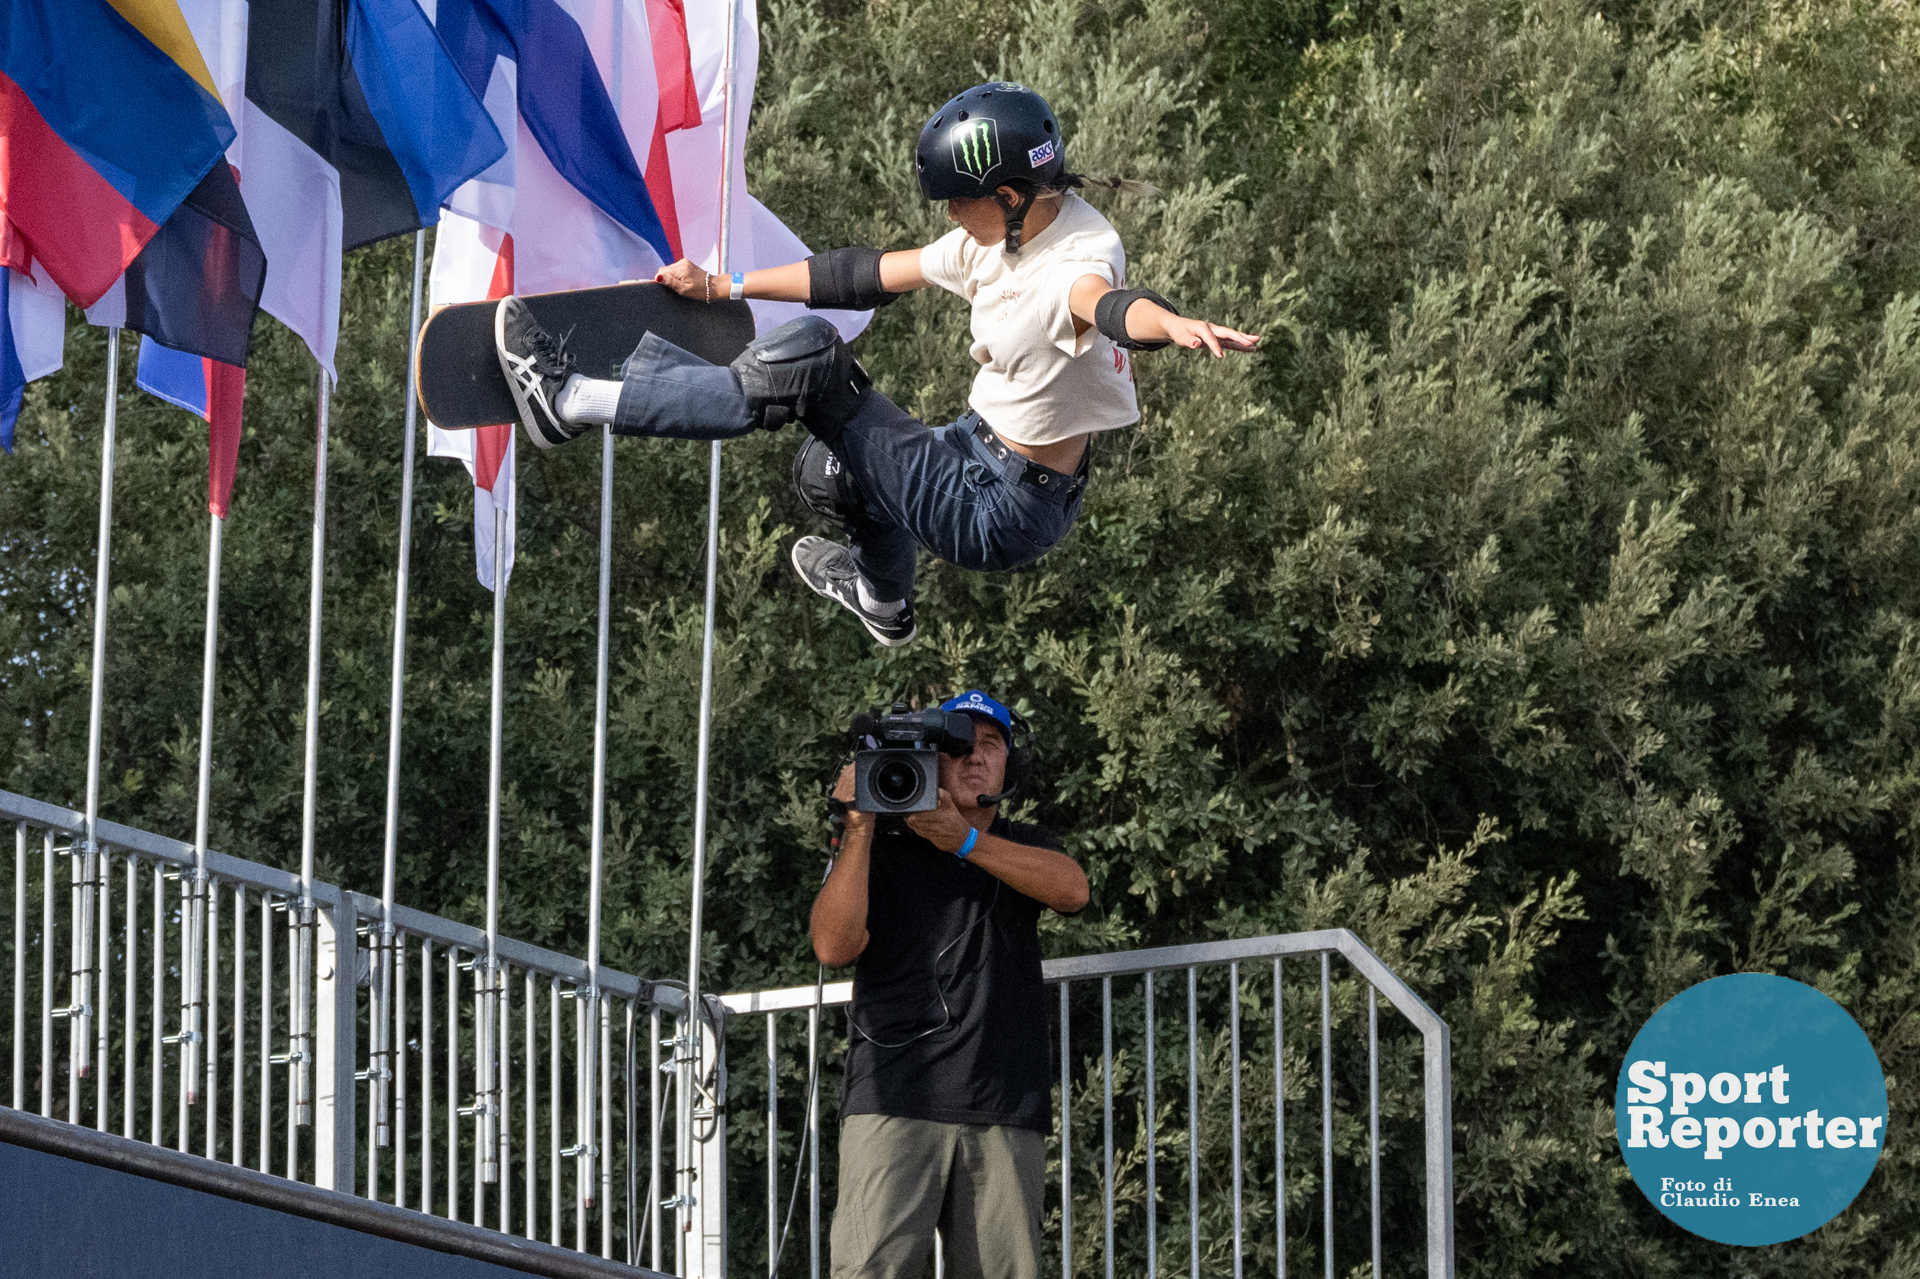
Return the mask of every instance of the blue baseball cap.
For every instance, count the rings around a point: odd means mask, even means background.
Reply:
[[[1012,739],[1012,715],[1008,708],[979,690],[975,689],[955,696],[942,703],[940,709],[945,712],[961,712],[988,719],[998,726],[1009,745]]]

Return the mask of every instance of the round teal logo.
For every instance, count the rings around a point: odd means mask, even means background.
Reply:
[[[1772,975],[1740,974],[1708,980],[1683,991],[1654,1013],[1631,1044],[1616,1087],[1617,1136],[1632,1177],[1651,1202],[1679,1226],[1718,1243],[1754,1246],[1784,1242],[1815,1230],[1843,1212],[1869,1179],[1884,1144],[1888,1107],[1884,1077],[1873,1047],[1856,1022],[1828,996],[1805,984]]]

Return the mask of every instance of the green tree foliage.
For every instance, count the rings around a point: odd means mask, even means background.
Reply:
[[[917,244],[943,230],[909,179],[913,132],[934,104],[986,74],[1032,82],[1061,110],[1076,170],[1152,180],[1160,198],[1097,197],[1128,239],[1133,273],[1196,312],[1270,335],[1259,359],[1141,358],[1141,426],[1102,439],[1080,528],[1030,571],[988,577],[927,565],[918,644],[889,653],[792,581],[781,552],[807,519],[786,488],[790,434],[725,449],[709,911],[711,981],[730,987],[812,979],[803,916],[821,867],[820,793],[847,713],[877,699],[986,684],[1027,708],[1046,746],[1035,808],[1090,869],[1093,907],[1047,933],[1054,954],[1338,925],[1354,929],[1451,1023],[1463,1275],[1920,1275],[1913,1076],[1920,1067],[1920,515],[1920,21],[1898,0],[1227,3],[767,3],[750,185],[811,243]],[[1888,1070],[1893,1112],[1882,1164],[1853,1209],[1804,1242],[1736,1253],[1674,1230],[1627,1183],[1612,1134],[1611,1084],[1638,1023],[1686,984],[1731,971],[1781,972],[1826,989],[1867,1027]],[[684,963],[700,641],[704,447],[623,443],[619,451],[607,953],[623,968],[670,975]],[[223,587],[214,843],[280,865],[298,858],[314,371],[296,340],[260,325]],[[332,429],[319,847],[325,877],[378,887],[408,264],[404,242],[352,260]],[[597,456],[590,447],[523,455],[522,545],[508,605],[506,930],[547,944],[581,944],[590,781]],[[30,388],[16,455],[0,464],[0,643],[7,653],[0,773],[9,789],[73,804],[82,795],[103,339],[75,321],[67,372]],[[191,831],[205,546],[203,427],[122,381],[107,727],[107,815],[177,835]],[[490,599],[472,578],[470,490],[450,463],[423,462],[417,503],[401,843],[403,900],[471,919],[481,904]],[[933,421],[964,402],[963,309],[923,293],[883,311],[859,349],[882,388]],[[1289,1131],[1287,1194],[1294,1266],[1317,1266],[1318,1133]],[[1390,1166],[1418,1168],[1418,1056],[1402,1043],[1383,1063]],[[1317,989],[1287,992],[1289,1101],[1317,1099]],[[1417,1178],[1402,1175],[1388,1229],[1398,1257],[1418,1242]],[[1097,1165],[1097,1076],[1076,1099],[1076,1167]],[[1343,1117],[1336,1178],[1364,1176],[1365,1131]],[[1250,1203],[1272,1203],[1271,1146],[1248,1158]],[[1139,1143],[1119,1158],[1118,1201],[1140,1210]],[[1336,982],[1336,1020],[1364,1026],[1364,990]],[[1184,1218],[1166,1208],[1163,1265],[1185,1256]],[[1079,1211],[1082,1266],[1098,1265],[1097,1212]],[[1231,1273],[1219,1223],[1207,1222],[1206,1268]],[[1227,1115],[1212,1081],[1205,1102],[1209,1150]],[[1363,1254],[1358,1218],[1342,1220],[1342,1266]],[[1123,1055],[1114,1084],[1136,1098],[1139,1069]]]

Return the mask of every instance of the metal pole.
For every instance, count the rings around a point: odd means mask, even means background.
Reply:
[[[700,1036],[698,1024],[702,1008],[701,964],[713,681],[713,666],[719,527],[721,444],[715,440],[710,447],[706,568],[696,776],[696,797],[691,895],[686,1043],[675,1047],[680,1059],[679,1153],[683,1163],[682,1196],[692,1168],[692,1113]],[[721,140],[722,160],[717,264],[722,274],[731,270],[731,217],[734,199],[732,153],[737,124],[737,42],[741,0],[726,0],[727,29],[723,57],[724,102]],[[684,1229],[694,1216],[684,1210],[677,1215]]]
[[[103,1133],[109,1131],[110,1087],[109,1069],[110,979],[110,856],[103,848],[94,858],[97,874],[98,999],[98,1015],[95,1020],[96,1086],[96,1130]]]
[[[774,1278],[780,1232],[778,1183],[778,1075],[776,1013],[769,1012],[765,1018],[766,1060],[767,1081],[765,1103],[766,1147],[766,1179],[768,1270],[770,1279]]]
[[[149,1052],[150,1064],[150,1142],[156,1146],[162,1144],[163,1132],[162,1104],[164,1063],[162,1046],[164,983],[165,925],[164,909],[165,883],[164,863],[156,859],[154,864],[151,921],[151,940],[150,1005],[151,1023]]]
[[[1199,1152],[1200,1113],[1199,1108],[1197,1033],[1197,970],[1190,965],[1187,969],[1188,1109],[1189,1129],[1188,1140],[1189,1242],[1190,1278],[1197,1279],[1200,1275]]]
[[[1155,1046],[1154,972],[1148,971],[1144,975],[1144,1018],[1145,1102],[1144,1109],[1145,1151],[1146,1279],[1157,1279],[1158,1268],[1157,1249],[1157,1214],[1158,1208],[1156,1154],[1157,1138],[1157,1118],[1155,1080]]]
[[[1102,977],[1103,1158],[1104,1240],[1105,1279],[1115,1279],[1114,1245],[1115,1241],[1113,1169],[1113,1097],[1112,1076],[1113,1068],[1112,1029],[1112,977]]]
[[[25,1036],[25,982],[27,847],[25,824],[16,824],[13,931],[12,1109],[24,1110]],[[131,1075],[129,1071],[129,1097]]]
[[[260,947],[259,1064],[258,1128],[258,1170],[264,1173],[271,1171],[272,1139],[272,1003],[274,983],[273,933],[272,918],[274,912],[271,894],[263,890],[260,899]]]
[[[382,886],[382,913],[375,956],[378,979],[371,988],[373,1098],[376,1148],[394,1145],[390,1113],[394,1070],[391,1008],[393,999],[394,939],[393,911],[396,891],[400,764],[404,686],[417,406],[414,363],[411,357],[420,329],[425,230],[420,229],[415,237],[405,384],[403,463],[390,694],[387,787]]]
[[[124,986],[124,1005],[129,1024],[123,1033],[123,1137],[132,1140],[134,1131],[137,1003],[136,969],[137,955],[137,909],[139,864],[137,858],[129,856],[127,860],[127,901],[126,905],[123,976]]]
[[[507,586],[507,511],[494,499],[493,627],[492,676],[488,797],[488,834],[486,894],[486,952],[481,973],[476,1063],[477,1082],[475,1107],[478,1120],[480,1184],[495,1184],[499,1175],[496,1035],[498,1019],[497,953],[501,807],[505,605]],[[514,470],[514,446],[510,440],[505,467],[509,485],[509,504]],[[484,1194],[476,1187],[476,1224],[480,1223],[480,1205]]]
[[[219,1026],[218,997],[220,973],[218,956],[219,930],[218,882],[203,881],[200,908],[204,917],[205,929],[204,977],[205,1007],[205,1143],[206,1159],[217,1159],[219,1102],[217,1091],[218,1048]]]
[[[538,1075],[536,1053],[537,980],[534,971],[530,967],[525,973],[525,1040],[526,1050],[525,1118],[526,1188],[525,1237],[531,1241],[538,1239],[538,1132],[536,1095]]]
[[[1372,1279],[1381,1279],[1381,1217],[1380,1188],[1379,1111],[1378,1025],[1377,991],[1369,983],[1368,997],[1369,1143],[1369,1164]]]
[[[224,519],[211,513],[203,657],[201,714],[194,861],[188,893],[191,911],[187,943],[183,951],[186,962],[182,996],[181,1038],[183,1060],[181,1084],[188,1107],[198,1100],[204,993],[203,959],[207,921],[207,852],[209,843],[211,766],[218,630],[218,607]]]
[[[54,845],[52,829],[43,829],[42,919],[40,1061],[40,1115],[44,1118],[52,1117],[53,1097],[53,977],[55,964],[53,942],[55,923],[54,894]],[[158,1105],[156,1098],[155,1109],[157,1117]]]
[[[1063,980],[1059,985],[1060,1136],[1061,1220],[1062,1279],[1073,1279],[1072,1243],[1071,1076],[1069,983]]]
[[[596,1017],[600,1003],[601,925],[603,882],[610,639],[610,601],[614,447],[611,426],[603,427],[598,595],[596,691],[593,751],[593,789],[590,846],[590,879],[587,960],[588,978],[586,994],[590,1017]],[[582,1045],[584,1064],[582,1072],[579,1181],[582,1211],[592,1208],[598,1179],[597,1159],[600,1153],[594,1141],[598,1078],[594,1057],[599,1047],[597,1037],[589,1035]]]
[[[330,400],[327,372],[323,368],[318,374],[316,451],[312,532],[301,864],[301,898],[297,905],[297,942],[293,963],[291,1052],[293,1125],[311,1126],[313,1113],[311,1089],[312,1027],[311,991],[315,913],[312,891],[315,871],[315,855],[321,643],[325,533],[325,508]],[[289,1168],[296,1166],[295,1153],[289,1150]]]
[[[660,1239],[660,1204],[662,1197],[659,1182],[660,1160],[661,1075],[660,1056],[660,1015],[657,1005],[652,1005],[649,1012],[649,1139],[648,1146],[649,1168],[649,1188],[647,1194],[645,1233],[650,1247],[649,1267],[656,1271],[660,1270],[662,1246]]]
[[[819,1087],[819,1058],[821,1015],[818,986],[816,986],[815,999],[809,1010],[808,1037],[808,1076],[810,1083],[807,1103],[805,1140],[808,1148],[809,1246],[809,1279],[821,1279],[820,1177],[819,1172],[820,1119],[818,1103]]]
[[[549,1238],[552,1245],[560,1247],[562,1238],[562,1178],[560,1124],[561,1072],[561,1043],[562,1025],[560,1012],[561,980],[558,976],[549,976],[549,1095],[550,1099],[549,1166]]]
[[[611,1181],[612,1161],[610,1156],[600,1163],[600,1189],[601,1257],[612,1259],[612,1228]],[[599,1007],[599,1047],[600,1095],[604,1098],[611,1096],[611,1026],[610,1003],[600,1002]],[[612,1146],[611,1115],[612,1105],[602,1104],[599,1117],[599,1139],[602,1150],[610,1151]]]
[[[1229,986],[1232,1125],[1231,1129],[1233,1201],[1233,1279],[1242,1279],[1244,1239],[1243,1198],[1242,1132],[1240,1106],[1241,1096],[1239,977],[1239,962],[1229,963]]]
[[[1286,1279],[1287,1241],[1285,1218],[1286,1204],[1284,1090],[1284,1041],[1282,960],[1276,956],[1273,961],[1273,1006],[1272,1010],[1274,1058],[1276,1248],[1278,1264],[1277,1279]]]
[[[1324,1272],[1327,1279],[1334,1279],[1333,1147],[1332,1120],[1333,1116],[1329,953],[1321,952],[1320,959],[1322,1090],[1322,1180]]]
[[[434,1142],[433,1132],[435,1085],[433,1073],[434,1060],[433,1009],[433,944],[430,938],[423,938],[421,944],[421,1099],[421,1130],[419,1150],[420,1180],[419,1211],[430,1215],[433,1210],[433,1164]]]
[[[246,1021],[245,993],[246,989],[246,913],[247,895],[244,885],[236,885],[234,891],[234,915],[233,938],[234,958],[233,1005],[233,1056],[231,1106],[230,1164],[237,1167],[243,1166],[245,1050],[244,1036]]]
[[[110,552],[113,484],[116,443],[120,328],[108,329],[106,386],[101,457],[101,481],[94,600],[94,634],[90,673],[90,708],[84,858],[82,877],[90,885],[82,890],[80,915],[74,943],[77,989],[69,1023],[77,1078],[86,1076],[92,1032],[91,985],[92,951],[92,881],[95,877],[103,724],[105,646],[110,595]],[[79,1097],[77,1084],[70,1095]],[[72,1116],[77,1123],[77,1102]]]
[[[69,915],[69,1001],[64,1008],[56,1010],[56,1015],[66,1020],[69,1032],[68,1046],[68,1093],[67,1122],[76,1125],[80,1124],[83,1092],[80,1084],[88,1057],[86,1043],[80,1028],[80,1010],[85,1007],[83,992],[83,973],[89,965],[81,954],[81,937],[87,927],[81,907],[86,858],[79,847],[70,847],[68,851],[70,890],[68,894]]]

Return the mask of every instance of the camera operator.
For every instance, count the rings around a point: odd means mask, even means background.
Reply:
[[[977,730],[970,755],[939,758],[938,807],[898,819],[848,810],[841,852],[812,908],[810,933],[821,963],[856,966],[842,1109],[839,1197],[830,1235],[833,1279],[922,1276],[939,1228],[950,1279],[1039,1279],[1045,1135],[1051,1130],[1049,1040],[1037,926],[1043,908],[1074,915],[1090,899],[1086,876],[1046,829],[995,814],[1006,790],[1016,725],[1007,708],[976,690],[942,705],[975,717]],[[851,765],[840,774],[834,797],[850,805],[856,793]]]

